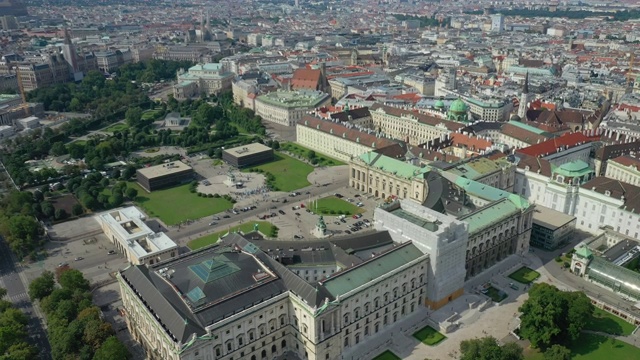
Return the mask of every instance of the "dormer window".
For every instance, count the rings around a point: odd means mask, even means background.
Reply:
[[[611,196],[611,192],[608,190],[606,190],[605,193],[606,196]]]

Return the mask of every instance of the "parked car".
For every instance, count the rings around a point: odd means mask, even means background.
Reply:
[[[77,257],[73,260],[78,261],[85,259],[82,257]]]
[[[224,215],[223,218],[230,218],[230,216],[228,215]]]
[[[338,198],[343,198],[344,196],[338,193],[335,193],[334,196]]]
[[[112,255],[116,253],[116,251],[114,250],[109,250],[108,253],[108,255]]]
[[[214,220],[218,220],[219,222],[220,218],[221,217],[216,216],[213,216],[212,219]]]
[[[352,232],[348,230],[345,230],[346,235],[347,234],[351,234]]]
[[[217,225],[217,222],[211,222],[210,221],[209,226],[213,226]]]
[[[278,215],[274,212],[269,215],[272,217],[274,217]]]
[[[58,264],[58,267],[63,267],[68,265],[68,263],[64,262],[62,262]]]
[[[285,212],[282,210],[277,211],[282,215],[285,215]]]
[[[297,212],[295,214],[296,216],[300,216],[301,214]]]
[[[365,206],[364,205],[362,202],[358,202],[356,205],[356,206],[361,207]]]
[[[294,239],[303,239],[304,237],[300,235],[294,235]]]

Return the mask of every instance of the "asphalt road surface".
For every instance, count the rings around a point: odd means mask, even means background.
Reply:
[[[26,283],[24,283],[20,273],[20,269],[16,268],[16,260],[3,238],[0,238],[0,286],[7,289],[7,295],[5,299],[12,302],[15,306],[26,314],[28,318],[28,331],[30,335],[31,342],[40,352],[40,358],[46,360],[51,359],[51,348],[47,338],[43,322],[35,313],[30,299],[27,293]]]
[[[312,185],[296,190],[303,194],[292,198],[286,196],[289,202],[285,204],[281,202],[272,202],[270,199],[265,202],[258,203],[256,209],[245,212],[241,212],[236,215],[229,213],[230,218],[222,218],[222,215],[218,214],[222,219],[216,221],[217,223],[216,228],[223,229],[228,225],[234,224],[240,220],[248,219],[255,220],[257,215],[264,213],[267,210],[274,206],[279,208],[284,206],[285,211],[291,207],[291,204],[301,201],[305,201],[310,196],[312,197],[327,193],[331,194],[347,186],[348,182],[348,178],[339,178],[323,186]],[[167,230],[168,236],[178,242],[191,236],[203,233],[212,228],[208,225],[212,217],[206,217],[187,225],[179,228],[173,227]],[[283,196],[273,198],[282,198]],[[310,194],[306,194],[307,190]]]

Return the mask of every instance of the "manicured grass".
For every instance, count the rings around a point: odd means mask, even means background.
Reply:
[[[239,230],[243,233],[248,233],[254,231],[254,224],[258,223],[258,230],[263,234],[267,236],[272,236],[278,230],[274,225],[268,222],[264,221],[258,221],[254,222],[250,222],[239,225],[201,237],[202,238],[195,239],[189,242],[187,245],[190,249],[195,250],[215,243],[219,240],[221,236],[225,235],[227,232],[231,233]]]
[[[586,324],[585,329],[595,331],[602,332],[614,335],[630,335],[635,328],[635,326],[616,316],[603,310],[596,308],[592,316]]]
[[[427,326],[413,334],[414,337],[423,343],[427,345],[432,346],[437,344],[444,340],[446,337],[431,327]]]
[[[388,350],[387,350],[373,359],[374,360],[401,360],[401,358],[396,355],[392,352]]]
[[[189,192],[189,184],[182,185],[166,189],[158,190],[148,193],[136,183],[130,183],[129,186],[136,188],[138,193],[135,203],[145,209],[145,210],[150,217],[159,217],[166,225],[174,225],[182,222],[186,220],[194,220],[202,217],[212,215],[229,209],[233,206],[231,202],[222,198],[209,198],[196,196],[197,194]]]
[[[307,204],[307,207],[316,213],[327,215],[341,215],[339,214],[352,215],[363,212],[365,210],[347,201],[338,198],[334,196],[329,196],[324,198],[318,199],[317,201],[313,201]]]
[[[615,359],[640,359],[640,349],[618,340],[608,338],[604,336],[583,333],[575,342],[567,347],[572,351],[571,360],[592,360]],[[538,349],[525,349],[525,360],[544,360],[543,354]]]
[[[148,110],[143,112],[141,118],[143,120],[148,120],[155,119],[161,114],[161,110],[155,109],[153,110]]]
[[[507,298],[508,295],[492,286],[491,286],[487,288],[487,292],[485,295],[489,296],[493,301],[498,303],[502,301]]]
[[[532,282],[537,279],[540,275],[538,272],[531,269],[527,267],[523,267],[509,275],[510,278],[523,284],[528,284]]]
[[[282,149],[290,152],[311,161],[312,160],[308,157],[310,149],[304,147],[298,144],[289,142],[291,143],[285,143],[281,145]],[[345,163],[338,160],[316,152],[315,158],[318,166],[332,166],[345,165]]]
[[[307,164],[281,153],[274,153],[274,161],[267,163],[247,168],[242,171],[249,172],[254,169],[260,169],[264,172],[268,172],[274,176],[273,180],[270,184],[274,190],[281,191],[291,191],[305,187],[310,185],[306,177],[313,171],[313,167]]]
[[[120,132],[126,129],[128,129],[128,125],[124,123],[115,123],[117,124],[113,124],[106,128],[101,131],[108,132],[115,132],[119,131]]]

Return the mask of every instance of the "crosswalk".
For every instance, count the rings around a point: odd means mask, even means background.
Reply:
[[[7,296],[7,300],[8,300],[15,303],[25,300],[29,300],[29,297],[27,293],[23,292],[24,293],[9,295],[11,296]]]

